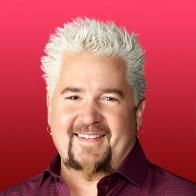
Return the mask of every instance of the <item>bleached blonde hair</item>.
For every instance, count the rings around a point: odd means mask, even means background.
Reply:
[[[62,58],[65,53],[81,53],[87,51],[97,55],[112,56],[117,56],[121,58],[126,62],[127,66],[127,76],[128,82],[134,93],[134,99],[136,106],[142,98],[143,100],[146,83],[144,77],[144,53],[142,49],[137,42],[137,38],[135,34],[129,34],[127,30],[124,27],[123,29],[118,27],[112,22],[107,21],[107,22],[98,21],[94,19],[84,18],[76,18],[71,22],[65,23],[63,27],[57,28],[55,33],[51,35],[49,41],[45,47],[45,51],[46,55],[41,58],[42,65],[41,67],[44,73],[43,76],[46,82],[46,86],[47,92],[50,96],[53,93],[59,72],[61,63],[62,63]]]

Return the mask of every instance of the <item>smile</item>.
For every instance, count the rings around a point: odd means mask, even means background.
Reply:
[[[80,133],[74,133],[74,135],[78,137],[80,140],[85,141],[83,140],[88,141],[97,141],[104,137],[105,136],[107,135],[105,134],[86,134],[82,133],[84,134]]]
[[[98,135],[99,134],[94,135],[82,134],[78,134],[78,137],[83,138],[89,139],[93,139],[100,138],[106,136],[104,134]]]

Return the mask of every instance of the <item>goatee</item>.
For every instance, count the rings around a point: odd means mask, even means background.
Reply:
[[[106,147],[105,151],[100,159],[96,161],[96,160],[89,159],[87,158],[78,160],[75,156],[73,150],[73,146],[74,134],[72,134],[69,142],[68,149],[68,157],[67,159],[63,161],[64,165],[68,168],[70,168],[74,169],[78,171],[81,171],[85,179],[89,181],[92,180],[95,175],[96,174],[100,172],[106,173],[107,174],[111,172],[112,170],[111,164],[112,154],[111,148],[109,144]],[[95,151],[94,147],[85,146],[81,146],[81,154],[85,153],[90,155],[91,154]]]

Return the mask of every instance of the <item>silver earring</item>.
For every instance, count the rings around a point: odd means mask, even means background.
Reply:
[[[137,135],[138,139],[141,139],[142,136],[144,131],[143,130],[141,126],[137,129]]]
[[[47,132],[50,134],[48,135],[52,135],[52,134],[49,124],[47,127]]]

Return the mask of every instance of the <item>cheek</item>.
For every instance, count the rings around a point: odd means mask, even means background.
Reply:
[[[70,112],[68,112],[64,110],[53,110],[53,112],[51,116],[51,128],[53,141],[57,149],[57,150],[63,159],[67,158],[68,154],[68,148],[71,136],[71,129],[73,124],[74,118],[74,114]]]
[[[135,134],[136,126],[136,122],[135,113],[130,111],[122,111],[115,113],[114,113],[108,117],[108,124],[110,128],[112,136],[111,139],[111,145],[115,145],[118,141],[122,140],[126,140],[129,138],[134,136]]]
[[[124,111],[118,111],[114,112],[108,116],[108,121],[112,127],[115,127],[115,129],[124,131],[122,130],[133,129],[135,127],[136,121],[136,115],[134,111],[131,111],[128,110]]]
[[[66,108],[62,105],[57,106],[59,107],[54,107],[51,113],[51,128],[56,132],[68,132],[68,129],[69,131],[71,127],[74,119],[76,115],[73,111]]]

